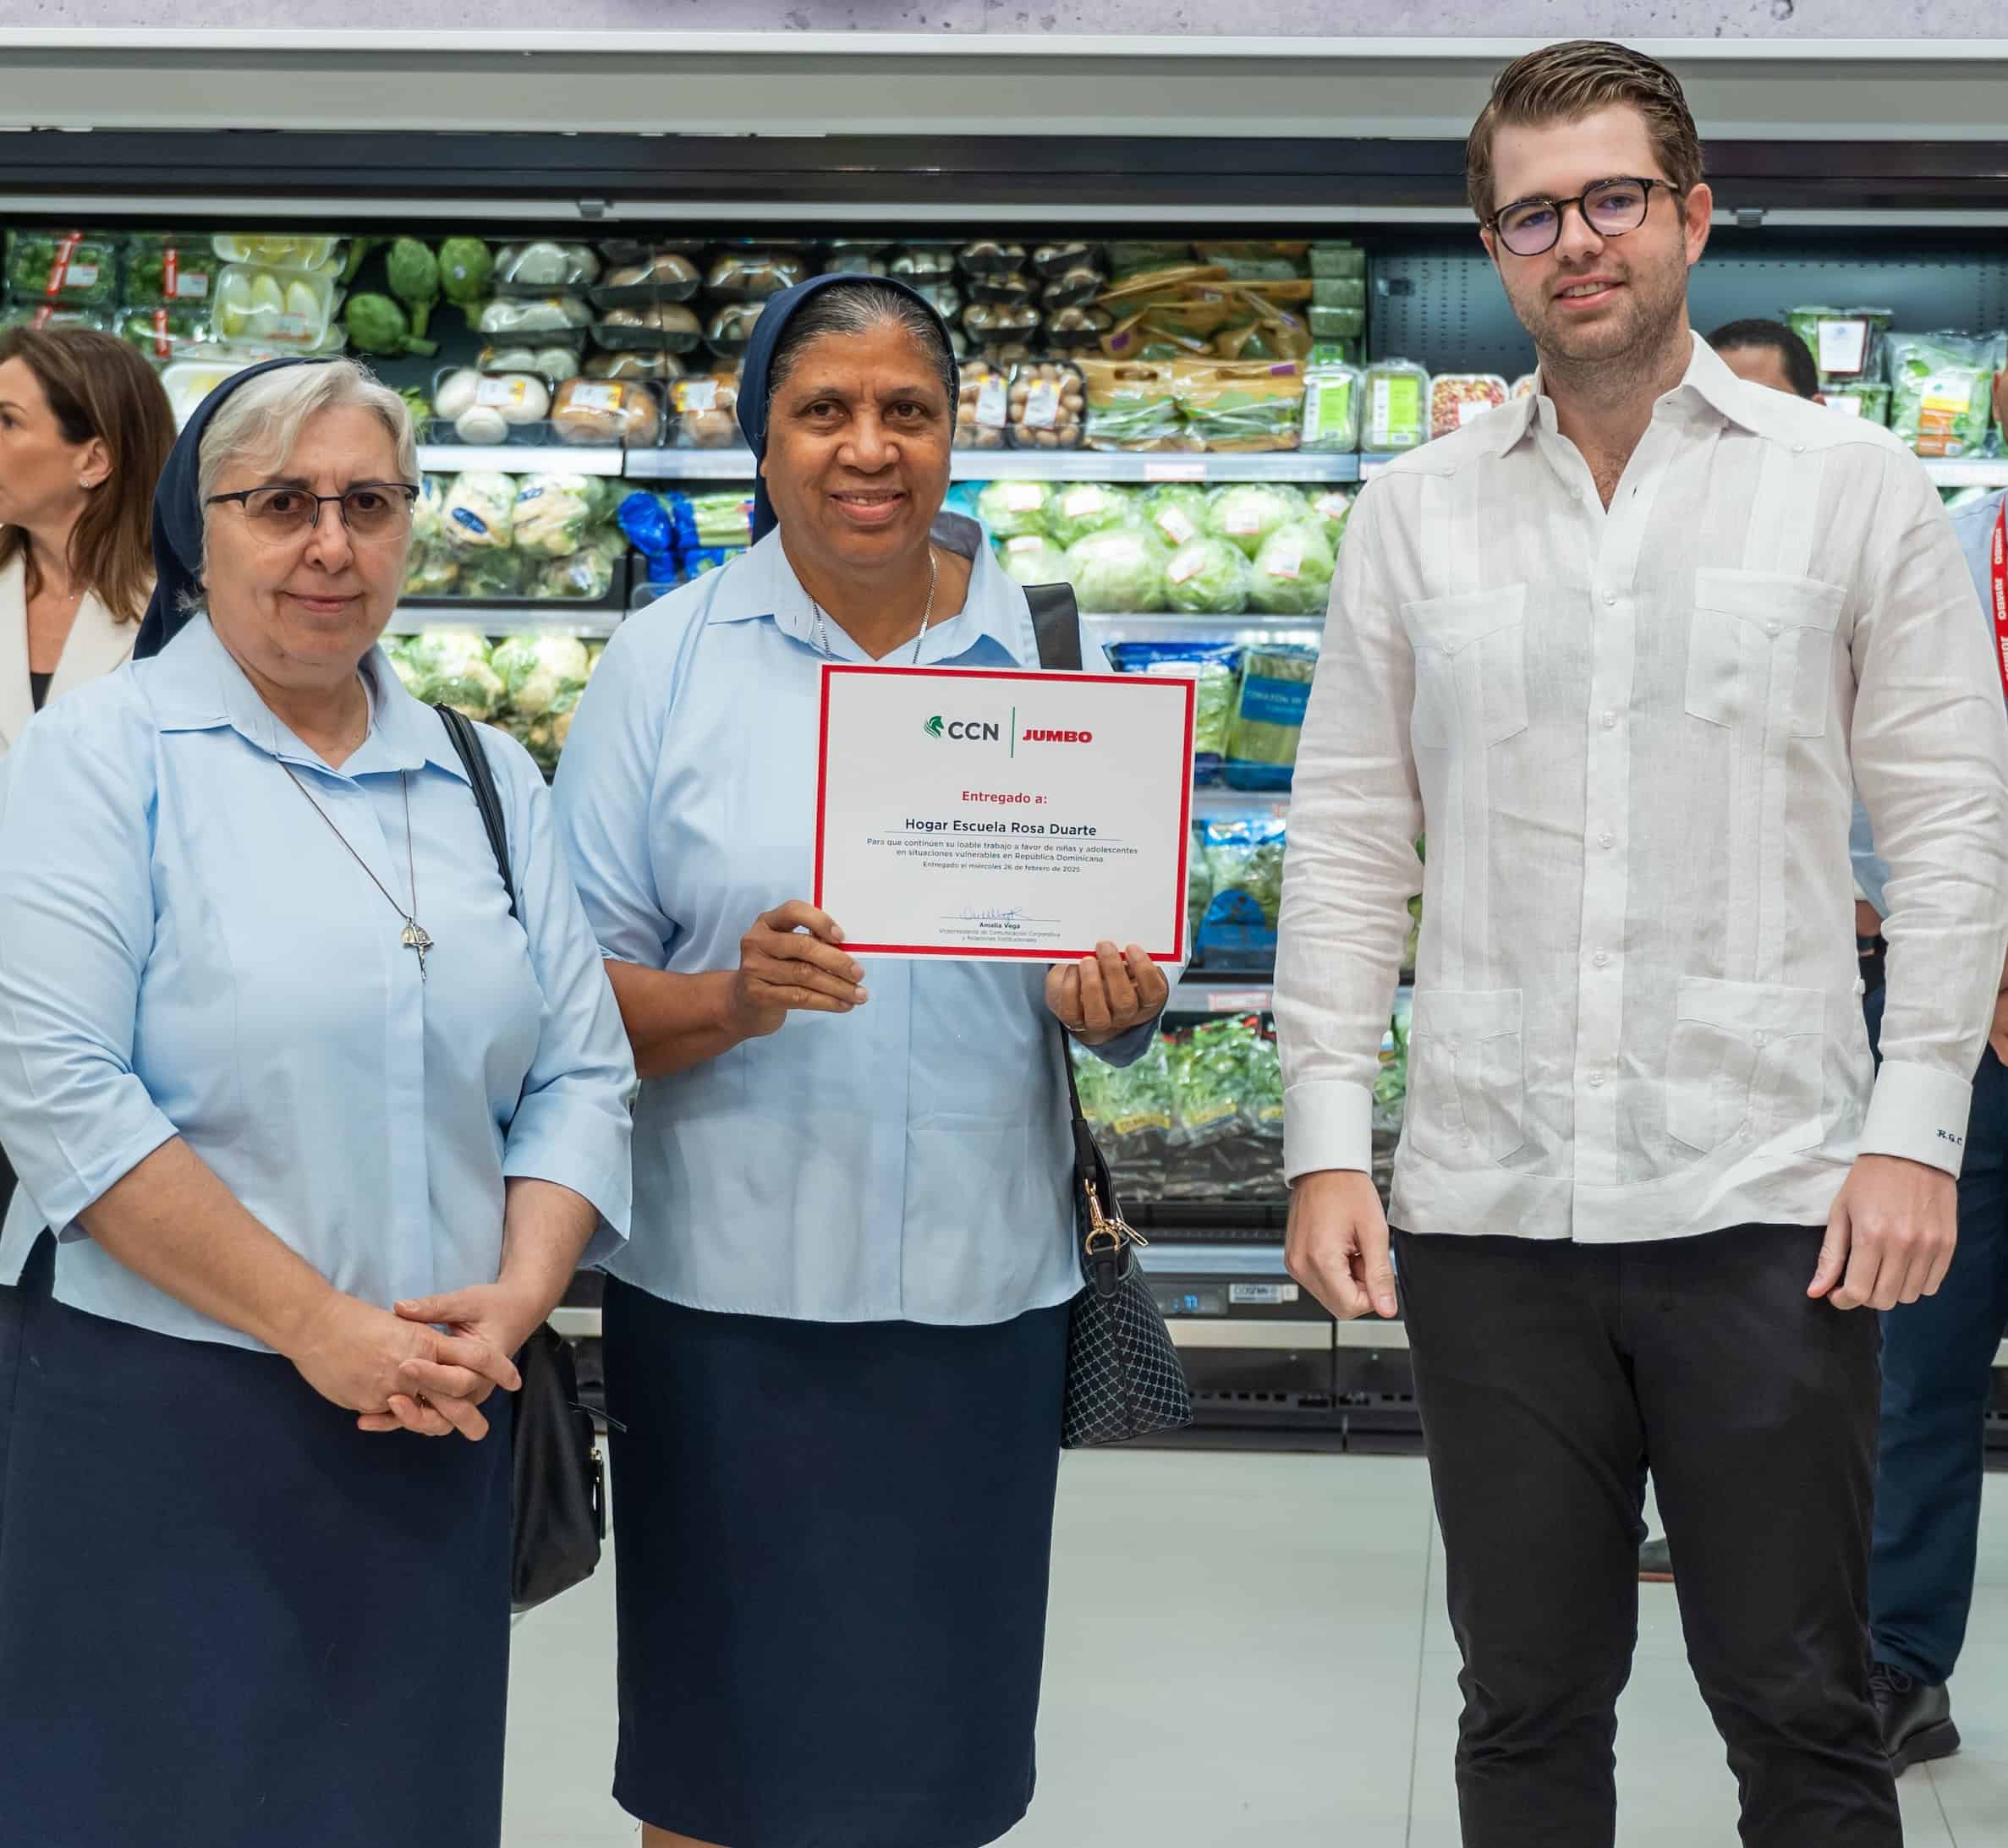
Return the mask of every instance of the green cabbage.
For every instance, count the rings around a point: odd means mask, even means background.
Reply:
[[[1133,524],[1137,516],[1136,496],[1127,491],[1111,485],[1091,483],[1063,484],[1056,489],[1046,517],[1046,531],[1060,545],[1069,547],[1089,535]]]
[[[1305,492],[1313,518],[1336,551],[1350,517],[1352,505],[1352,494],[1344,487],[1333,486]]]
[[[1069,582],[1067,552],[1050,539],[1039,535],[1026,535],[1001,543],[997,549],[998,560],[1007,576],[1023,586]]]
[[[977,496],[976,508],[979,518],[992,536],[1001,540],[1023,535],[1049,536],[1048,515],[1054,499],[1054,490],[1046,483],[1024,480],[996,480],[986,484]]]
[[[1254,610],[1270,614],[1308,616],[1325,611],[1336,563],[1334,551],[1320,526],[1300,523],[1283,527],[1267,539],[1256,554],[1249,580],[1249,602]]]
[[[1166,570],[1169,555],[1153,531],[1139,525],[1089,534],[1070,547],[1066,558],[1067,577],[1074,585],[1080,606],[1089,612],[1124,614],[1161,610],[1166,591]]]
[[[1138,507],[1144,521],[1153,526],[1168,546],[1175,549],[1211,529],[1209,515],[1210,495],[1205,488],[1193,483],[1166,483],[1153,488],[1144,495]]]
[[[518,635],[497,643],[490,659],[507,688],[511,705],[518,715],[534,717],[570,710],[586,683],[590,667],[584,643],[572,637]]]
[[[1239,614],[1248,606],[1249,569],[1247,560],[1234,542],[1210,535],[1200,535],[1179,547],[1171,557],[1166,568],[1166,607],[1176,612],[1208,615]]]
[[[1304,519],[1306,509],[1303,497],[1292,488],[1276,484],[1248,483],[1225,485],[1214,492],[1209,507],[1209,531],[1232,540],[1251,559],[1255,557],[1266,540],[1283,526]]]

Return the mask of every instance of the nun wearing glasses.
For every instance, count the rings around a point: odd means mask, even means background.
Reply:
[[[623,624],[578,711],[557,782],[567,856],[606,954],[645,1083],[636,1119],[637,1224],[606,1286],[605,1333],[618,1571],[620,1738],[614,1794],[651,1848],[976,1848],[1012,1829],[1030,1802],[1070,1301],[1078,1289],[1061,1029],[1118,1062],[1144,1050],[1168,995],[1166,976],[1133,945],[1054,968],[853,960],[837,919],[811,907],[817,695],[824,661],[1026,669],[1040,664],[1030,609],[973,520],[943,511],[958,384],[946,326],[923,298],[886,281],[824,276],[773,298],[750,341],[738,412],[761,476],[750,551]]]
[[[0,1833],[14,1848],[353,1848],[357,1843],[494,1848],[500,1834],[511,1532],[510,1357],[557,1300],[579,1260],[617,1245],[628,1224],[630,1056],[598,951],[559,857],[546,792],[529,756],[499,732],[481,734],[502,803],[521,922],[513,918],[466,770],[440,717],[406,694],[376,646],[403,581],[417,479],[411,423],[399,399],[351,363],[284,361],[237,375],[205,403],[176,445],[155,503],[156,592],[133,665],[50,708],[12,754],[0,814],[0,1135],[58,1248],[53,1286],[27,1313],[0,1584]]]

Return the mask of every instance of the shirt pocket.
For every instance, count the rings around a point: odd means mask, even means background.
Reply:
[[[1478,592],[1406,603],[1401,611],[1415,661],[1416,694],[1411,736],[1418,748],[1449,749],[1462,740],[1490,747],[1526,729],[1528,722],[1525,652],[1526,584],[1521,583]]]
[[[1832,650],[1846,595],[1843,587],[1790,575],[1713,568],[1698,569],[1691,628],[1685,705],[1688,714],[1720,726],[1738,728],[1753,711],[1764,715],[1769,733],[1782,705],[1792,738],[1808,738],[1824,735],[1831,699]]]
[[[1826,996],[1823,990],[1686,976],[1681,980],[1666,1071],[1667,1127],[1673,1140],[1706,1154],[1734,1140],[1757,1143],[1782,1137],[1794,1151],[1818,1145],[1823,1138],[1823,1079]]]
[[[1406,1137],[1417,1154],[1445,1167],[1470,1169],[1500,1161],[1523,1145],[1525,1092],[1522,990],[1482,991],[1418,990],[1414,997],[1410,1034],[1410,1082]]]

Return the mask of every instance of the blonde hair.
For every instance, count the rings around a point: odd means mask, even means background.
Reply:
[[[1495,79],[1489,101],[1475,122],[1467,142],[1468,200],[1479,222],[1490,225],[1495,210],[1492,155],[1496,129],[1502,124],[1528,127],[1575,122],[1613,105],[1634,108],[1644,119],[1654,154],[1684,217],[1686,196],[1704,178],[1704,155],[1695,123],[1679,80],[1665,65],[1631,48],[1610,41],[1577,41],[1548,47],[1510,63]]]
[[[212,416],[202,436],[197,475],[206,533],[217,483],[231,469],[243,465],[266,477],[280,474],[295,448],[305,424],[323,411],[342,409],[365,409],[376,417],[393,439],[398,478],[416,484],[420,480],[416,433],[405,401],[353,359],[343,359],[278,370],[251,381],[230,396]]]

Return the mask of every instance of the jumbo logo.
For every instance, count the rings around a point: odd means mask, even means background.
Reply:
[[[1093,743],[1092,731],[1028,728],[1023,732],[1021,741],[1029,743],[1034,742],[1086,744]]]
[[[946,720],[938,714],[924,722],[923,730],[930,738],[971,742],[996,742],[1002,740],[1001,727],[993,721]]]

